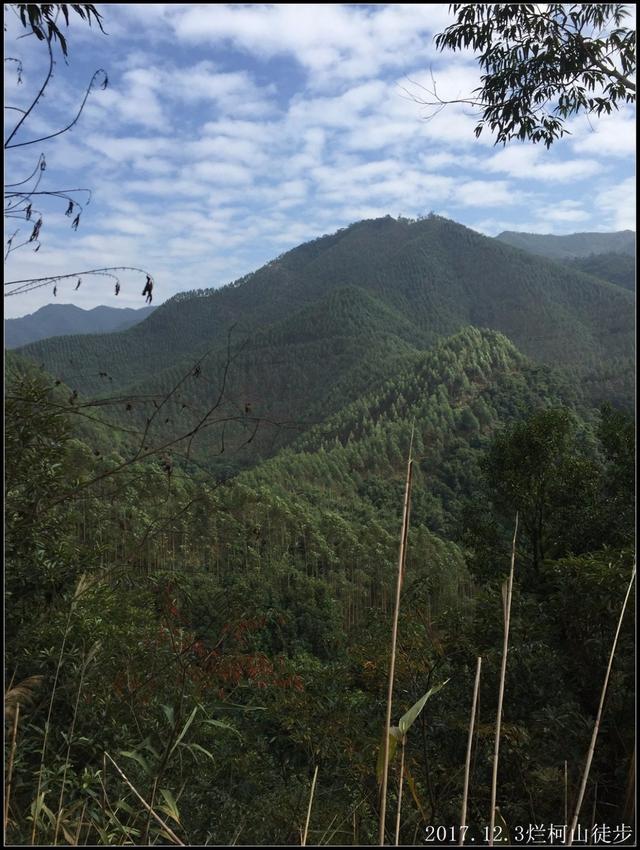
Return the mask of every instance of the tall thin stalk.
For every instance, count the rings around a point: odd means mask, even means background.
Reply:
[[[398,846],[399,842],[399,838],[401,818],[402,795],[403,789],[404,765],[405,755],[406,735],[403,735],[401,745],[401,754],[400,773],[396,822],[395,839],[395,846]]]
[[[512,544],[511,564],[506,593],[503,598],[504,606],[504,635],[500,682],[499,689],[495,739],[492,778],[491,803],[489,838],[489,846],[493,846],[494,842],[495,813],[497,790],[497,780],[499,753],[502,712],[508,648],[511,606],[515,559],[515,552],[518,524],[518,513],[516,513],[515,526]]]
[[[161,826],[172,841],[179,846],[186,846],[162,819],[143,798],[110,755],[107,752],[106,755],[116,769],[119,775],[144,807]]]
[[[568,763],[566,759],[564,762],[564,819],[565,829],[568,824]]]
[[[20,703],[17,702],[15,709],[12,732],[12,739],[7,768],[7,775],[5,791],[4,810],[4,833],[6,841],[6,835],[9,813],[9,806],[12,780],[13,764],[15,755],[18,723],[19,719]]]
[[[304,833],[302,837],[301,846],[306,846],[307,837],[314,794],[316,782],[318,771],[318,765],[316,765],[312,782],[312,783],[305,826]]]
[[[481,670],[482,658],[478,656],[474,687],[468,737],[467,749],[465,767],[464,783],[461,813],[461,819],[459,843],[461,847],[464,843],[464,839],[466,820],[468,793],[473,737]]]
[[[411,458],[413,437],[413,430],[412,433],[407,468],[403,512],[403,517],[399,555],[395,605],[392,629],[390,667],[389,673],[385,730],[383,745],[383,766],[379,828],[379,846],[384,845],[386,812],[386,802],[388,779],[389,753],[389,737],[390,733],[396,654],[397,633],[401,591],[406,557],[406,548],[409,524],[410,504],[413,462]]]
[[[610,655],[602,690],[599,706],[580,787],[572,821],[570,832],[567,841],[567,847],[572,845],[584,796],[601,721],[607,689],[620,631],[622,626],[623,618],[636,574],[636,568],[635,563],[631,576],[621,611]]]

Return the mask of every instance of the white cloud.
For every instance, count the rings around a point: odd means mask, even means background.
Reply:
[[[430,36],[445,26],[450,20],[446,5],[396,4],[378,7],[352,5],[316,4],[275,4],[270,6],[220,5],[214,7],[202,6],[186,7],[171,18],[176,37],[188,43],[229,44],[236,48],[264,58],[271,58],[280,55],[292,55],[311,75],[310,83],[322,88],[332,79],[357,79],[378,74],[382,69],[403,66],[409,59],[423,56],[430,46]]]
[[[522,193],[515,192],[509,183],[504,181],[471,180],[463,183],[456,187],[455,197],[458,204],[471,207],[485,207],[511,205],[523,202]]]
[[[635,178],[628,178],[613,186],[603,189],[595,196],[595,208],[597,213],[604,212],[611,227],[616,230],[631,229],[636,230],[636,183]]]
[[[41,252],[10,256],[11,277],[41,276],[54,270],[119,263],[148,266],[156,276],[158,300],[186,287],[227,283],[294,245],[362,218],[401,214],[413,216],[433,209],[489,233],[507,229],[542,231],[634,227],[632,110],[593,122],[596,133],[584,121],[571,123],[572,134],[548,150],[528,144],[496,148],[489,133],[475,139],[476,114],[465,104],[450,104],[440,111],[426,105],[434,80],[439,97],[464,100],[478,84],[478,64],[467,54],[434,54],[431,36],[450,22],[447,6],[422,4],[305,6],[298,4],[205,6],[118,4],[104,7],[109,39],[87,32],[72,45],[77,52],[56,77],[56,94],[34,115],[31,130],[52,130],[76,102],[88,68],[105,63],[111,78],[110,88],[91,97],[77,128],[47,145],[47,187],[86,185],[95,191],[78,233],[71,234],[63,209],[47,215]],[[8,152],[7,167],[16,174],[33,161],[29,148]],[[25,68],[25,79],[36,84],[38,63]],[[24,42],[28,57],[39,57],[38,45]],[[74,75],[74,60],[82,56],[82,70]],[[51,301],[49,291],[36,296]]]
[[[636,127],[635,110],[625,106],[621,111],[590,121],[584,117],[571,123],[571,129],[575,139],[572,144],[574,150],[581,154],[587,154],[605,157],[634,157],[636,149]]]
[[[529,144],[513,144],[502,149],[486,161],[485,167],[491,172],[508,174],[512,178],[531,181],[544,181],[560,183],[591,177],[604,169],[602,164],[593,159],[562,159],[557,149],[548,150]]]
[[[590,217],[589,213],[585,210],[581,202],[570,200],[565,200],[549,205],[545,205],[535,211],[539,221],[547,226],[547,232],[553,232],[555,228],[554,226],[560,224],[574,224],[587,221]]]

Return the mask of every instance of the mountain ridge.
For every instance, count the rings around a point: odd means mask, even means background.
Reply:
[[[154,311],[157,307],[127,308],[118,308],[102,305],[88,309],[81,308],[72,304],[48,304],[31,313],[21,317],[4,320],[5,347],[10,349],[20,347],[46,338],[69,335],[117,332],[124,330],[143,320]]]
[[[580,232],[569,234],[544,234],[521,231],[504,231],[494,238],[512,246],[553,259],[566,259],[581,258],[611,252],[635,257],[635,232],[630,230],[611,232]]]
[[[164,303],[147,320],[120,334],[66,337],[35,343],[20,350],[80,393],[128,392],[160,398],[180,381],[180,406],[165,418],[185,420],[186,410],[206,411],[225,376],[227,414],[234,417],[248,405],[253,415],[280,422],[299,422],[303,429],[333,413],[367,387],[368,371],[375,380],[385,380],[404,357],[410,358],[470,324],[503,334],[526,356],[541,364],[565,366],[578,382],[587,381],[594,401],[609,399],[613,374],[616,393],[625,405],[633,398],[633,371],[630,365],[634,342],[633,294],[618,286],[523,251],[435,215],[416,222],[386,218],[366,220],[297,247],[224,288],[181,293]],[[189,375],[190,368],[208,352],[197,375]],[[236,428],[239,441],[242,427],[236,422],[227,434]],[[259,451],[268,452],[266,439]]]

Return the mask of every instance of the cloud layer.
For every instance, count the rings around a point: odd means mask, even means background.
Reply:
[[[25,123],[23,140],[58,128],[78,103],[91,72],[101,65],[109,71],[110,87],[93,92],[76,128],[41,146],[47,157],[48,188],[87,186],[94,192],[77,233],[70,232],[63,205],[53,201],[45,211],[40,251],[16,250],[5,269],[11,279],[110,265],[141,265],[153,272],[160,301],[178,291],[225,284],[290,247],[364,217],[423,214],[434,210],[492,235],[504,229],[550,232],[635,228],[633,114],[629,108],[596,121],[573,120],[570,135],[549,150],[525,143],[496,148],[488,136],[474,137],[475,117],[462,105],[452,105],[436,114],[422,103],[435,79],[441,96],[458,99],[478,85],[478,70],[471,56],[436,54],[431,38],[450,22],[447,6],[413,4],[385,6],[336,5],[210,6],[121,4],[103,7],[107,37],[73,22],[69,67],[59,64],[47,98]],[[23,51],[24,83],[7,78],[6,102],[24,108],[44,69],[41,45],[27,39],[8,45],[20,29],[11,24],[6,51]],[[86,307],[115,302],[110,289],[97,282],[76,293],[60,285],[57,297]],[[9,151],[7,166],[16,180],[26,176],[40,151],[36,144]],[[8,315],[21,315],[53,300],[47,288],[21,298],[7,299]],[[137,280],[126,281],[117,304],[140,306]]]

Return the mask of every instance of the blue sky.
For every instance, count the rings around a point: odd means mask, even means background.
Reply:
[[[154,274],[156,304],[180,291],[224,285],[300,243],[361,219],[389,214],[413,217],[433,211],[492,236],[505,229],[551,233],[635,229],[635,113],[630,107],[597,121],[581,117],[571,121],[571,134],[548,149],[525,142],[495,147],[490,135],[474,136],[475,119],[467,107],[451,106],[427,120],[428,110],[415,102],[434,78],[442,98],[465,97],[478,83],[479,73],[472,54],[437,54],[432,37],[453,21],[446,5],[176,5],[98,4],[108,36],[72,17],[67,66],[57,50],[56,74],[44,98],[14,140],[24,141],[60,128],[70,119],[94,70],[103,67],[110,77],[107,90],[95,89],[76,127],[53,140],[8,151],[5,162],[12,183],[30,174],[42,150],[48,163],[40,189],[91,188],[93,196],[75,233],[61,200],[41,206],[44,215],[39,252],[26,247],[11,253],[4,267],[7,280],[115,265],[143,266]],[[23,32],[9,12],[4,54],[24,61],[21,85],[11,67],[6,75],[5,104],[26,107],[46,72],[46,48],[34,38],[14,39]],[[142,277],[124,274],[117,299],[108,278],[87,278],[76,293],[74,281],[58,284],[57,303],[143,307]],[[50,286],[5,300],[6,316],[25,315],[54,300]]]

